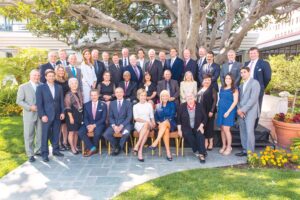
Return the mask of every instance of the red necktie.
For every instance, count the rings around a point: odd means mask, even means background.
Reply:
[[[125,93],[126,93],[128,86],[128,82],[125,82]]]

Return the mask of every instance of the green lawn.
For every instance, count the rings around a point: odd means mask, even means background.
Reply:
[[[23,134],[23,128],[22,117],[1,117],[0,120],[0,178],[6,174],[10,171],[17,167],[25,161],[27,160],[27,158],[25,154]]]
[[[300,199],[300,172],[298,171],[271,169],[248,169],[226,168],[214,168],[212,169],[200,169],[181,172],[172,174],[149,181],[117,196],[115,199],[120,200],[134,199],[138,200],[147,199],[153,199],[157,200],[162,199],[178,200],[199,199],[239,199],[270,199],[274,200],[293,199]]]

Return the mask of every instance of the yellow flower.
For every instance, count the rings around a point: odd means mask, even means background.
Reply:
[[[300,169],[300,165],[298,165],[298,169]]]
[[[248,150],[247,153],[250,154],[253,152],[250,150]]]

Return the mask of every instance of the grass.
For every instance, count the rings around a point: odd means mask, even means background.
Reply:
[[[163,200],[174,199],[178,200],[197,199],[250,199],[270,199],[274,200],[291,199],[300,199],[300,175],[299,171],[275,169],[249,169],[227,168],[214,168],[212,169],[203,169],[191,170],[172,174],[152,180],[121,194],[114,199],[119,200],[135,199],[139,200],[148,199]]]
[[[18,116],[14,116],[16,117],[1,117],[0,120],[0,178],[23,163],[27,160],[27,155],[26,157],[25,152],[23,134],[23,128],[22,117]]]

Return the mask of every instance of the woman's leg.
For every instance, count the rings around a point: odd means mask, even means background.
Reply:
[[[76,151],[79,151],[77,147],[78,139],[78,131],[76,131],[72,134],[74,134],[73,138],[74,137],[73,141],[74,141],[73,145],[74,145]]]
[[[76,147],[74,145],[74,132],[72,131],[70,131],[68,136],[68,140],[71,147],[71,150],[74,154],[76,151]]]
[[[68,134],[66,123],[62,123],[64,124],[61,124],[61,131],[63,138],[63,144],[66,145],[67,144]]]
[[[167,157],[170,157],[168,158],[172,157],[171,155],[170,148],[170,144],[169,146],[170,140],[170,123],[167,124],[167,129],[166,127],[165,132],[163,136],[163,140],[164,142],[167,155]]]
[[[232,147],[231,148],[232,141],[232,137],[230,129],[230,126],[224,126],[224,130],[227,143],[225,152],[224,153],[225,155],[229,155],[231,153]]]
[[[169,122],[167,121],[163,121],[165,122],[160,123],[158,127],[159,131],[158,129],[158,135],[157,137],[151,146],[154,147],[155,147],[159,144],[158,143],[161,139],[165,133],[166,130],[169,125]]]
[[[138,152],[138,157],[139,159],[143,159],[143,153],[142,155],[143,151],[142,153],[144,145],[146,142],[148,138],[149,132],[150,134],[150,129],[148,129],[145,133],[139,147]]]
[[[226,139],[224,130],[224,126],[221,126],[221,135],[222,143],[222,147],[219,152],[222,153],[225,151],[226,147]]]
[[[145,133],[148,131],[149,127],[149,123],[144,123],[144,124],[140,132],[139,133],[139,138],[134,148],[134,150],[138,150],[144,138]]]

